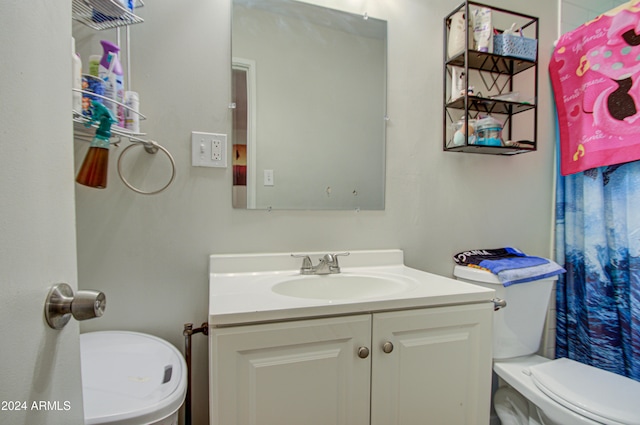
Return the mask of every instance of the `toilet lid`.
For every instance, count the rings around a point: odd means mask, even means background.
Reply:
[[[121,331],[105,331],[80,334],[81,362],[85,424],[107,424],[129,425],[154,422],[171,415],[182,405],[186,392],[186,365],[180,352],[168,342],[150,335]]]
[[[533,366],[529,368],[534,383],[546,395],[567,408],[583,416],[605,424],[615,424],[636,425],[640,424],[640,382],[568,359],[562,358]]]

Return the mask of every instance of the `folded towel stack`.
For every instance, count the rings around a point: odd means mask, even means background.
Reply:
[[[496,274],[501,283],[505,286],[542,279],[558,275],[567,271],[565,269],[553,261],[542,257],[529,256],[516,248],[508,247],[503,248],[472,250],[459,253],[453,256],[456,263],[460,265],[483,269]]]

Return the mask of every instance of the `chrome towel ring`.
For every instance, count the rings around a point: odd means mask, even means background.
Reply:
[[[132,141],[132,144],[126,147],[119,155],[117,165],[117,171],[120,178],[125,185],[134,192],[145,195],[152,195],[160,193],[167,189],[170,184],[174,181],[176,173],[176,165],[174,159],[168,150],[156,142],[154,141]],[[150,154],[156,154],[159,150],[165,153],[171,163],[172,170],[170,179],[164,186],[157,190],[153,191],[144,191],[135,187],[129,182],[126,179],[123,175],[121,165],[122,167],[122,159],[125,153],[136,145],[142,145],[145,151]]]

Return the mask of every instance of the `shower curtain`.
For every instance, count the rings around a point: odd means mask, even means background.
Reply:
[[[560,276],[557,286],[557,324],[556,357],[566,357],[640,381],[640,160],[623,164],[590,169],[580,173],[559,177],[556,190],[556,261],[566,269],[567,273]]]

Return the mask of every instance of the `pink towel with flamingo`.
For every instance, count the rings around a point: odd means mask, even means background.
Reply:
[[[561,156],[560,161],[562,175],[577,173],[591,168],[628,162],[640,159],[640,0],[632,0],[561,36],[549,64],[550,75],[554,92],[559,124]]]

